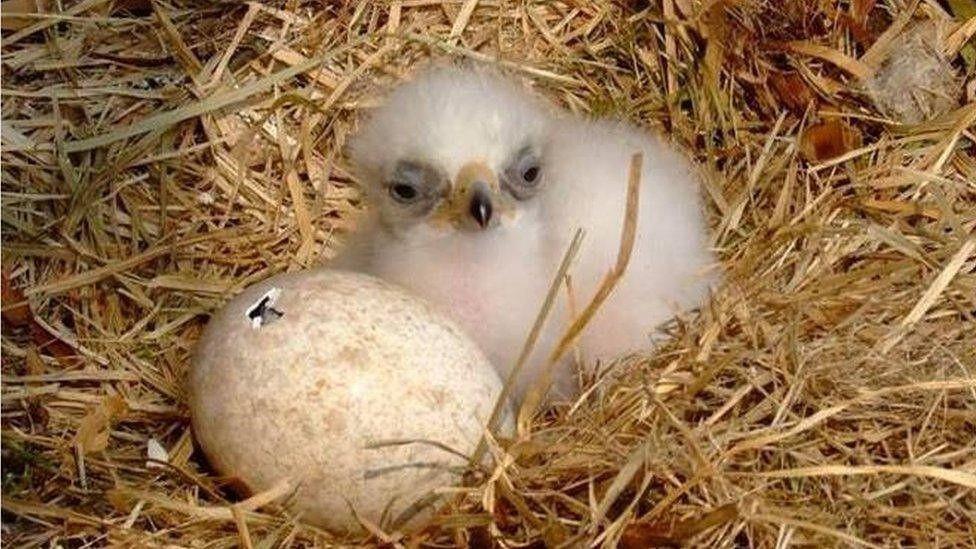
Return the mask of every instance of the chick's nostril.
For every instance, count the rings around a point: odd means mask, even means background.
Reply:
[[[492,214],[492,204],[488,195],[480,191],[476,191],[472,196],[469,208],[469,213],[477,222],[481,228],[486,228],[490,221]]]

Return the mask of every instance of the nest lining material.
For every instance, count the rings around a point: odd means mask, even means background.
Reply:
[[[971,1],[949,2],[952,14],[933,2],[575,2],[536,4],[470,0],[406,0],[380,3],[83,1],[62,3],[9,0],[3,3],[2,205],[3,239],[3,541],[13,547],[86,545],[260,547],[393,543],[406,546],[591,545],[955,545],[971,543],[976,522],[976,329],[976,138],[976,104],[954,100],[911,126],[888,118],[861,83],[883,67],[898,39],[917,24],[934,22],[946,29],[936,45],[956,77],[974,78]],[[657,350],[607,366],[585,397],[536,415],[523,439],[491,445],[505,466],[474,476],[435,524],[406,536],[375,525],[369,539],[338,540],[287,515],[287,485],[237,501],[231,479],[216,478],[194,449],[181,386],[189,353],[208,314],[243,287],[274,273],[327,261],[361,203],[341,155],[345,138],[385,89],[432,55],[497,63],[570,110],[622,117],[666,133],[703,163],[714,238],[730,282],[702,312],[664,327],[672,338]]]

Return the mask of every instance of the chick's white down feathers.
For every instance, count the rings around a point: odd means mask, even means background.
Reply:
[[[576,227],[585,229],[585,238],[569,275],[578,306],[584,305],[615,261],[624,217],[629,160],[634,153],[643,152],[637,239],[626,275],[586,329],[580,347],[587,361],[612,359],[650,346],[653,329],[678,313],[701,305],[715,276],[706,273],[712,261],[696,178],[688,162],[661,140],[625,123],[583,119],[558,112],[516,84],[488,70],[443,68],[428,70],[392,92],[351,142],[351,161],[369,200],[366,215],[336,265],[368,272],[409,289],[455,318],[483,349],[504,377],[515,363]],[[515,388],[518,399],[535,380],[545,358],[573,318],[566,291],[562,291],[531,358]],[[556,390],[566,397],[575,389],[575,375],[567,360],[556,372]],[[475,214],[478,188],[492,218],[484,225],[464,223],[463,217]],[[406,173],[417,182],[409,200],[394,188]],[[424,166],[422,179],[402,171],[403,162]],[[474,184],[464,174],[471,165],[479,166]],[[462,201],[455,211],[447,204]]]

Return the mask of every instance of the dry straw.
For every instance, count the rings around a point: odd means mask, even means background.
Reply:
[[[262,547],[390,544],[400,546],[784,546],[971,546],[976,532],[976,150],[974,98],[953,99],[909,126],[874,104],[864,84],[898,51],[899,38],[921,23],[942,29],[923,49],[952,64],[932,73],[973,81],[976,8],[971,0],[924,0],[519,2],[491,0],[395,0],[379,2],[196,2],[180,0],[9,0],[2,3],[3,455],[2,535],[4,546]],[[583,397],[531,415],[517,440],[485,439],[497,466],[474,474],[427,530],[407,535],[373,524],[370,538],[342,541],[302,523],[283,509],[292,487],[284,484],[240,502],[232,494],[233,480],[215,477],[194,449],[182,389],[188,354],[208,314],[242,288],[268,275],[324,262],[351,225],[360,201],[341,154],[346,137],[387,87],[433,56],[496,63],[573,111],[626,118],[666,134],[701,161],[714,239],[729,281],[702,311],[659,328],[669,337],[657,350],[598,367]]]

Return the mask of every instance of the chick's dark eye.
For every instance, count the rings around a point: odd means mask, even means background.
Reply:
[[[543,184],[543,162],[538,152],[531,148],[527,147],[520,151],[510,164],[505,169],[501,178],[508,192],[517,200],[527,200],[535,196]]]
[[[390,193],[393,198],[401,202],[409,202],[417,198],[419,194],[417,188],[411,184],[403,183],[395,183],[390,188]]]

